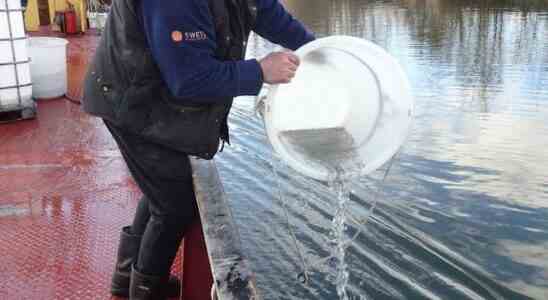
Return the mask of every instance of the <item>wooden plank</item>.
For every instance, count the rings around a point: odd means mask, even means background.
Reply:
[[[248,261],[244,256],[238,231],[233,219],[214,160],[203,160],[191,158],[195,191],[201,219],[203,231],[213,275],[218,299],[223,300],[235,300],[262,299],[257,291],[254,273],[250,270]]]

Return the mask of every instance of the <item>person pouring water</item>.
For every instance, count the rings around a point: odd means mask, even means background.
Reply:
[[[227,119],[234,96],[257,95],[264,83],[279,84],[290,82],[299,66],[299,58],[291,52],[274,52],[260,60],[244,58],[247,39],[251,31],[286,48],[294,50],[315,39],[314,35],[288,13],[277,0],[191,0],[187,1],[115,0],[95,56],[86,76],[84,89],[83,108],[87,113],[101,118],[117,143],[132,176],[143,193],[131,225],[122,229],[111,289],[112,294],[137,299],[163,299],[178,295],[180,284],[178,279],[169,276],[170,268],[185,232],[198,217],[189,161],[189,155],[211,160],[229,138]]]

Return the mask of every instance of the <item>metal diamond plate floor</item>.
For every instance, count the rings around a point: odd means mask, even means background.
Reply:
[[[114,142],[100,121],[81,113],[80,106],[63,99],[39,101],[38,118],[30,121],[21,121],[0,125],[0,299],[111,299],[109,292],[109,283],[114,264],[120,229],[130,221],[140,194],[130,176]],[[81,95],[80,82],[89,57],[97,40],[97,35],[80,35],[69,38],[69,96],[76,99]],[[180,268],[176,267],[174,273],[180,273]],[[173,266],[181,266],[180,262],[176,261]]]

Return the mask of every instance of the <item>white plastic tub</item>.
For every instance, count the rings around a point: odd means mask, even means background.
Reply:
[[[0,0],[0,111],[19,109],[32,104],[31,94],[32,90],[27,48],[27,42],[24,29],[22,13],[19,0]]]
[[[296,51],[301,60],[301,64],[291,84],[273,85],[266,95],[263,115],[268,137],[274,149],[287,164],[304,175],[323,181],[333,180],[337,177],[352,177],[368,174],[390,160],[406,140],[413,116],[414,102],[406,75],[396,60],[380,47],[368,41],[352,37],[342,36],[332,36],[311,42]]]
[[[29,46],[31,61],[30,67],[31,71],[33,86],[33,97],[43,99],[60,97],[67,93],[67,73],[66,50],[68,41],[62,38],[44,37],[31,37],[29,40]]]

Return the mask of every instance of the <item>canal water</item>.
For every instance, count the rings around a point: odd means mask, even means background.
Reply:
[[[350,299],[548,299],[548,4],[544,1],[481,1],[405,0],[395,1],[339,0],[286,0],[287,7],[319,37],[338,34],[355,36],[373,41],[397,58],[409,76],[416,99],[416,120],[409,140],[394,163],[384,184],[380,184],[383,170],[350,183],[351,195],[345,206],[352,220],[347,220],[347,234],[352,235],[361,227],[361,233],[346,251],[349,277],[346,292]],[[337,208],[337,196],[325,184],[302,177],[279,162],[267,142],[261,120],[254,115],[252,98],[240,98],[236,102],[230,121],[234,144],[218,156],[218,165],[251,267],[255,271],[260,292],[265,299],[338,299],[335,270],[330,260],[317,261],[330,255],[332,218]],[[286,224],[283,201],[287,204],[289,220],[304,255],[310,278],[308,284],[302,284],[297,276],[304,268]],[[248,56],[260,57],[278,48],[256,36],[251,36]],[[354,221],[366,216],[380,186],[377,206],[365,226]],[[329,87],[309,86],[313,89]]]

